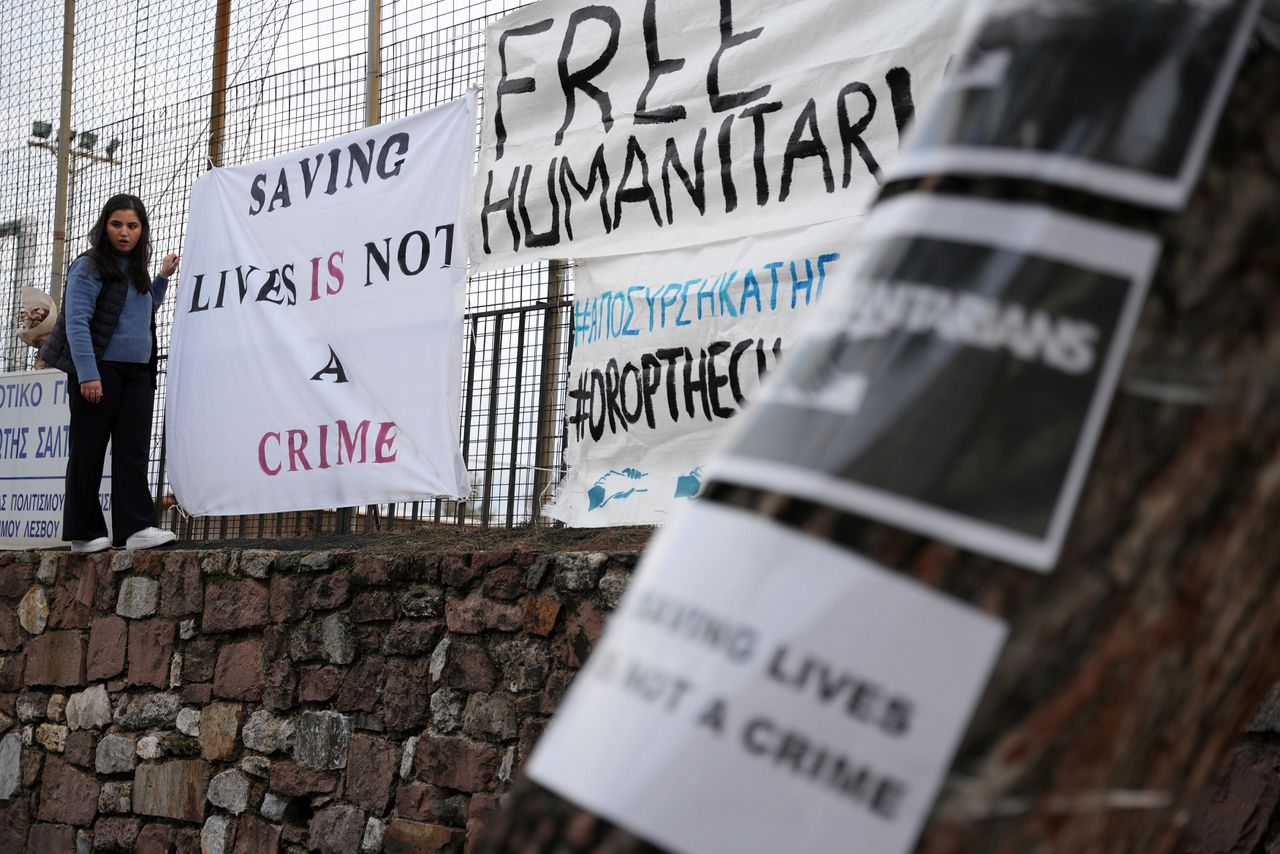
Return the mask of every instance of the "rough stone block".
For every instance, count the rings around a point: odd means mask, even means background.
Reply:
[[[28,854],[69,854],[76,851],[76,833],[75,828],[61,824],[37,824],[32,826],[25,850]]]
[[[503,565],[493,570],[486,575],[481,589],[487,595],[498,600],[509,601],[518,598],[523,592],[523,571],[515,565]]]
[[[116,613],[123,617],[134,619],[150,616],[156,613],[159,600],[159,584],[155,579],[143,576],[131,576],[124,579],[121,583],[116,605]]]
[[[188,704],[201,705],[208,703],[212,696],[212,687],[211,683],[188,683],[183,686],[181,696],[181,701]]]
[[[132,738],[117,734],[108,734],[99,741],[96,751],[95,768],[99,774],[107,774],[126,773],[134,770],[136,743]]]
[[[104,852],[133,852],[141,826],[141,821],[135,818],[115,817],[100,818],[94,825],[93,840],[93,850]]]
[[[318,636],[321,654],[325,660],[333,664],[346,665],[351,663],[355,656],[355,647],[351,624],[346,614],[336,613],[322,619],[318,625]]]
[[[212,680],[217,661],[218,645],[216,639],[200,637],[193,640],[186,644],[184,650],[182,677],[186,682],[204,682]]]
[[[167,687],[175,640],[175,625],[170,621],[159,619],[133,621],[129,625],[127,685],[160,688]]]
[[[20,649],[22,645],[22,636],[18,618],[13,609],[6,605],[0,603],[0,652],[11,652]]]
[[[348,614],[353,622],[369,622],[390,621],[395,619],[398,613],[394,597],[390,591],[384,590],[371,590],[358,594],[354,599]]]
[[[351,572],[345,569],[332,572],[315,579],[310,585],[306,598],[306,609],[313,611],[322,611],[335,609],[345,605],[351,598]]]
[[[523,628],[527,633],[541,637],[545,637],[551,634],[554,629],[562,604],[556,599],[549,596],[532,596],[525,600],[525,608]]]
[[[434,786],[418,782],[411,782],[396,788],[395,812],[400,817],[419,821],[460,826],[465,822],[469,800],[475,796],[457,793]]]
[[[138,758],[145,760],[152,760],[159,759],[163,754],[160,737],[153,734],[144,736],[137,741],[135,752]]]
[[[306,573],[321,572],[326,571],[332,567],[333,563],[333,555],[329,552],[315,552],[302,557],[298,566],[299,570]]]
[[[6,802],[14,798],[20,790],[23,782],[22,763],[22,740],[19,732],[11,732],[0,739],[0,801]]]
[[[444,615],[444,592],[442,588],[429,585],[413,585],[401,594],[398,601],[399,610],[402,615],[412,618],[437,618]]]
[[[16,654],[0,658],[0,691],[7,692],[14,692],[20,690],[24,684],[26,658],[25,654]]]
[[[385,832],[385,823],[378,818],[370,816],[366,821],[365,830],[361,842],[361,851],[370,854],[382,851]]]
[[[295,621],[303,618],[306,614],[307,578],[295,575],[276,574],[270,578],[269,597],[269,608],[272,619],[277,622]]]
[[[41,778],[40,801],[37,816],[39,820],[79,826],[89,826],[96,816],[100,784],[90,775],[73,767],[57,756],[48,756]]]
[[[1274,762],[1252,756],[1244,750],[1238,750],[1231,758],[1226,773],[1216,786],[1209,803],[1200,816],[1189,852],[1193,854],[1218,854],[1222,852],[1251,852],[1257,850],[1267,828],[1267,818],[1273,814],[1280,799],[1280,780],[1276,779]]]
[[[94,732],[82,730],[69,733],[67,738],[63,757],[72,764],[82,768],[90,768],[94,766],[95,762],[97,738]]]
[[[260,778],[265,780],[269,775],[272,764],[271,760],[263,756],[251,755],[247,755],[241,758],[239,765],[242,771],[251,776]]]
[[[205,591],[202,627],[205,632],[224,632],[264,626],[270,622],[270,595],[268,587],[256,581],[249,580],[213,581]]]
[[[400,620],[395,622],[387,634],[384,644],[385,651],[389,654],[397,655],[418,656],[428,654],[437,644],[444,630],[443,622],[437,621],[418,621]]]
[[[272,792],[268,791],[264,796],[260,809],[262,816],[268,820],[274,822],[278,822],[282,821],[284,813],[287,808],[289,803],[289,799],[281,797]]]
[[[561,593],[581,593],[595,589],[602,569],[608,558],[606,554],[597,552],[593,553],[580,552],[578,553],[564,553],[557,556],[553,582],[556,590]]]
[[[246,576],[261,579],[267,578],[273,563],[277,555],[276,551],[251,549],[242,551],[239,555],[237,566],[240,573]]]
[[[364,831],[365,817],[364,812],[352,805],[339,803],[329,805],[315,814],[308,827],[310,850],[324,854],[349,854],[358,850]]]
[[[51,592],[49,607],[49,625],[54,628],[71,629],[81,629],[88,628],[96,592],[98,562],[94,558],[65,566]]]
[[[301,766],[318,770],[332,770],[345,767],[352,731],[352,722],[349,716],[326,710],[324,711],[304,711],[296,721],[292,755],[295,761]]]
[[[18,720],[23,723],[31,723],[44,720],[50,697],[50,693],[37,691],[25,691],[18,695],[15,703]]]
[[[43,633],[48,624],[49,614],[49,607],[46,593],[42,586],[37,585],[30,588],[19,603],[17,615],[21,627],[33,636]]]
[[[225,760],[234,756],[237,733],[243,708],[238,704],[215,702],[205,707],[200,715],[199,736],[202,756],[209,760]]]
[[[201,830],[200,837],[200,849],[203,854],[230,854],[234,827],[230,818],[222,815],[213,815],[207,820]]]
[[[467,840],[478,839],[482,830],[491,815],[498,810],[498,798],[476,795],[469,800],[465,825]]]
[[[415,759],[415,776],[424,782],[468,792],[485,792],[495,783],[500,754],[494,748],[474,742],[464,738],[445,736],[425,736],[419,739]]]
[[[48,723],[42,723],[35,729],[34,740],[48,751],[54,753],[62,753],[65,748],[66,741],[69,731],[66,726]]]
[[[487,692],[494,690],[497,684],[497,671],[483,645],[476,641],[455,638],[450,640],[449,644],[445,651],[439,678],[444,685],[458,690]],[[433,664],[436,657],[433,652]]]
[[[124,671],[125,651],[128,641],[128,630],[122,618],[112,616],[93,621],[88,632],[88,676],[91,680],[110,679]]]
[[[194,555],[183,555],[172,560],[161,578],[160,603],[159,614],[168,617],[179,617],[202,613],[204,604],[203,583],[199,564]]]
[[[612,610],[616,609],[630,582],[631,576],[629,572],[615,568],[605,571],[598,584],[599,596],[600,601],[607,609]]]
[[[450,828],[397,818],[392,820],[387,826],[383,841],[383,850],[389,854],[424,854],[454,850],[461,841],[461,832]]]
[[[538,690],[545,684],[550,668],[550,655],[548,643],[537,638],[520,636],[491,644],[492,658],[496,663],[500,672],[500,685],[511,693]]]
[[[291,749],[294,727],[290,720],[281,718],[266,710],[259,710],[250,715],[242,730],[241,738],[246,748],[264,754],[270,754]]]
[[[431,723],[439,731],[446,734],[455,732],[462,728],[463,717],[468,695],[464,692],[441,688],[432,693],[430,700]]]
[[[263,703],[270,708],[284,710],[293,708],[297,691],[297,674],[289,655],[289,634],[283,626],[270,626],[263,633],[263,655],[261,667],[261,676],[263,683]]]
[[[269,780],[269,788],[279,796],[294,797],[332,792],[336,789],[338,777],[336,773],[304,768],[291,761],[279,761],[272,764]]]
[[[260,672],[263,656],[263,641],[255,638],[227,644],[219,652],[214,676],[213,693],[218,698],[254,702],[261,700],[263,687]]]
[[[209,764],[199,759],[180,759],[157,763],[144,763],[138,767],[135,776],[133,799],[136,813],[191,822],[201,822],[204,818],[206,785],[209,774]]]
[[[65,711],[67,703],[67,695],[55,692],[51,695],[47,705],[46,717],[52,722],[62,723],[65,719]]]
[[[337,695],[342,685],[345,673],[336,666],[312,667],[301,671],[300,678],[299,697],[304,702],[328,702],[333,700]]]
[[[80,687],[86,683],[85,637],[83,632],[67,630],[50,632],[32,639],[27,649],[25,681],[28,685],[43,686]]]
[[[430,661],[425,659],[395,659],[388,660],[383,697],[385,724],[393,730],[411,730],[422,726],[426,722],[429,705],[430,681]]]
[[[385,668],[385,661],[381,656],[367,655],[358,660],[347,673],[337,699],[337,710],[346,712],[355,711],[374,712],[380,700],[382,680]]]
[[[358,733],[351,740],[348,756],[345,794],[349,800],[375,815],[383,815],[390,798],[400,759],[401,749],[394,741]]]
[[[443,583],[451,587],[463,588],[468,586],[482,575],[483,570],[480,566],[472,564],[469,556],[464,554],[449,554],[441,556],[441,579]]]
[[[100,813],[107,814],[127,814],[132,812],[132,782],[120,781],[107,781],[102,783],[99,798],[98,808]]]
[[[280,847],[280,829],[250,814],[240,816],[235,829],[235,841],[233,854],[278,854]]]
[[[176,719],[176,724],[178,731],[184,735],[196,738],[199,738],[200,733],[201,713],[199,709],[188,707],[180,710]]]
[[[515,631],[523,625],[524,610],[519,605],[499,604],[478,593],[474,593],[464,599],[450,601],[445,605],[446,625],[450,631],[466,634],[477,634],[491,630],[504,631]]]
[[[136,841],[135,854],[170,854],[173,838],[173,830],[170,826],[162,824],[148,824],[143,827]]]
[[[24,595],[35,581],[37,566],[34,555],[30,553],[17,553],[12,556],[16,558],[0,569],[0,597],[11,600],[16,599]]]
[[[68,727],[73,730],[103,728],[111,722],[111,711],[109,698],[104,685],[99,684],[92,686],[84,691],[72,694],[68,699],[65,714]]]
[[[250,790],[249,779],[237,769],[229,769],[214,776],[209,783],[207,797],[210,803],[236,815],[242,813],[248,806]]]
[[[176,717],[180,707],[180,698],[177,694],[162,692],[129,695],[118,707],[114,717],[115,723],[124,729],[136,731],[173,727],[176,723]]]
[[[604,613],[590,601],[579,602],[567,616],[564,632],[559,641],[559,657],[564,664],[572,668],[580,668],[603,633],[604,621]]]
[[[518,731],[516,711],[510,700],[500,694],[474,693],[469,697],[464,714],[463,728],[467,733],[494,740],[503,741],[515,738]]]

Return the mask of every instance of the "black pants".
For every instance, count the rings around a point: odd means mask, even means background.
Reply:
[[[116,545],[122,545],[128,536],[153,524],[155,511],[147,480],[147,470],[152,422],[154,391],[151,365],[115,362],[99,362],[103,394],[100,402],[92,405],[81,396],[77,378],[69,375],[70,430],[63,531],[63,540],[91,540],[108,534],[99,498],[99,492],[108,440],[112,442],[111,489],[112,530]]]

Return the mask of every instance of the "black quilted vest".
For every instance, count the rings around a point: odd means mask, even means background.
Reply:
[[[103,283],[89,325],[95,359],[100,362],[115,330],[124,307],[128,289],[131,285],[126,276],[119,276]],[[40,351],[40,358],[47,364],[75,377],[75,365],[66,332],[65,295],[63,305],[48,339]],[[157,359],[157,348],[154,313],[151,324],[152,342],[152,352],[150,362],[154,382]],[[101,276],[95,266],[92,275]]]

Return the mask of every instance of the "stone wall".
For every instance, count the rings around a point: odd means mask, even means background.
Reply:
[[[1208,802],[1195,821],[1196,832],[1189,854],[1280,854],[1280,685],[1275,685],[1246,730],[1240,743],[1220,771],[1217,784]]]
[[[0,553],[0,851],[253,852],[462,852],[524,759],[624,589],[635,561],[635,552],[534,554],[529,552],[415,553],[405,548],[399,553],[240,550],[115,553]]]

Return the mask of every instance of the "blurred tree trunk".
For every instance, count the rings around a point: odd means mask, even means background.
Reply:
[[[1179,853],[1191,849],[1196,814],[1204,804],[1221,764],[1266,692],[1280,675],[1280,218],[1280,55],[1268,51],[1250,56],[1230,97],[1204,174],[1186,212],[1162,218],[1089,199],[1076,210],[1157,230],[1166,247],[1062,558],[1053,574],[1043,576],[798,502],[723,488],[714,497],[755,508],[848,545],[1009,621],[1012,633],[919,845],[924,854],[1063,852]],[[658,850],[523,779],[471,849],[478,852],[590,851],[615,854]]]

